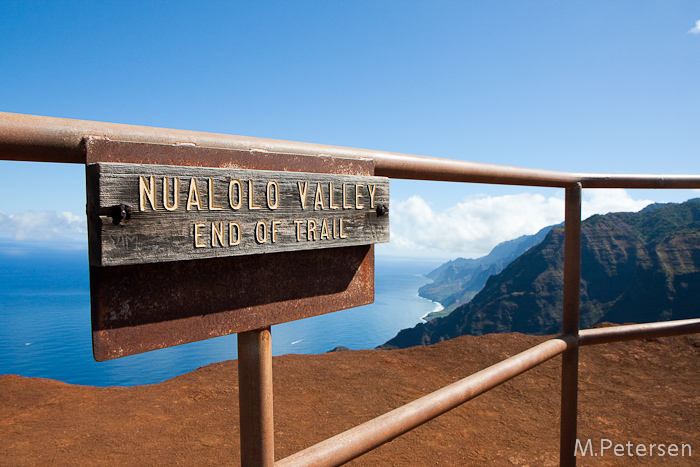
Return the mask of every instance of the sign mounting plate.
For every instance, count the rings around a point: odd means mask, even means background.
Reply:
[[[374,241],[388,241],[388,215],[377,212],[380,207],[389,203],[387,179],[374,177],[372,160],[276,153],[254,150],[229,150],[183,145],[166,145],[115,141],[95,136],[84,139],[87,169],[93,354],[96,360],[102,361],[215,337],[242,332],[372,303],[374,299]],[[286,230],[278,223],[274,243],[272,239],[275,219],[287,223]],[[240,224],[240,244],[236,225],[232,239],[229,221]],[[299,181],[306,194],[305,210],[299,195]],[[179,199],[174,200],[175,177],[179,177]],[[233,180],[240,180],[240,208],[238,184],[233,183],[231,200],[228,191]],[[342,236],[339,221],[335,220],[335,239],[331,220],[343,218]],[[190,197],[191,179],[195,177],[197,186]],[[136,244],[137,248],[119,246],[119,241]],[[266,232],[260,226],[256,236],[255,225],[264,220]],[[252,201],[246,197],[252,179]],[[209,178],[213,184],[210,210]],[[203,223],[196,238],[195,223]],[[167,205],[163,193],[167,176]],[[300,220],[298,239],[295,220]],[[369,184],[377,184],[370,195]],[[330,182],[334,190],[331,204]],[[346,197],[343,207],[343,183]]]

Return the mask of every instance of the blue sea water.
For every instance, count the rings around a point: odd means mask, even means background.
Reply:
[[[92,358],[87,250],[83,245],[52,245],[0,242],[0,374],[16,374],[29,377],[51,378],[69,383],[96,386],[127,386],[156,383],[193,370],[211,363],[236,358],[236,336],[226,336],[100,363]],[[429,312],[440,309],[440,305],[417,296],[418,287],[430,281],[424,275],[439,265],[441,261],[378,256],[375,261],[375,300],[374,304],[279,325],[272,327],[273,354],[304,353],[309,354],[322,353],[341,345],[354,349],[374,348],[391,338],[401,329],[414,326]]]

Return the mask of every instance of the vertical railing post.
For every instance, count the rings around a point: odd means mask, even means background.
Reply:
[[[581,183],[566,189],[565,233],[563,309],[563,333],[578,337],[580,324],[579,313],[581,270]],[[576,465],[575,447],[577,436],[578,394],[578,338],[575,346],[562,354],[561,409],[560,456],[560,467],[572,467]]]
[[[273,408],[272,357],[270,327],[244,332],[238,334],[238,359],[239,403],[241,467],[273,467],[274,461],[274,431]]]

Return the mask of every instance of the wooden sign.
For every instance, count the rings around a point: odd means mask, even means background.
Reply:
[[[383,177],[272,171],[134,164],[96,163],[87,167],[90,234],[90,263],[95,266],[108,266],[162,262],[363,245],[389,241],[389,180]]]
[[[282,323],[372,303],[374,299],[374,246],[368,242],[388,240],[388,185],[386,179],[373,176],[374,161],[367,159],[210,148],[184,144],[165,145],[116,141],[92,135],[84,140],[86,160],[93,351],[96,360],[102,361]]]

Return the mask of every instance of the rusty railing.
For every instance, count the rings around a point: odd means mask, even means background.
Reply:
[[[674,175],[619,175],[558,172],[332,146],[196,132],[15,114],[0,113],[0,160],[15,160],[85,164],[83,139],[88,136],[100,136],[122,141],[168,144],[187,143],[205,147],[280,153],[373,159],[376,175],[394,178],[564,188],[566,193],[563,325],[562,334],[423,397],[274,463],[274,436],[272,412],[271,348],[269,328],[239,334],[239,384],[241,396],[258,402],[241,407],[241,459],[244,466],[288,467],[341,465],[391,440],[562,353],[560,466],[576,466],[575,445],[577,435],[578,351],[581,346],[700,332],[700,319],[673,321],[585,330],[579,331],[579,306],[581,234],[581,192],[583,188],[700,188],[700,176]]]

